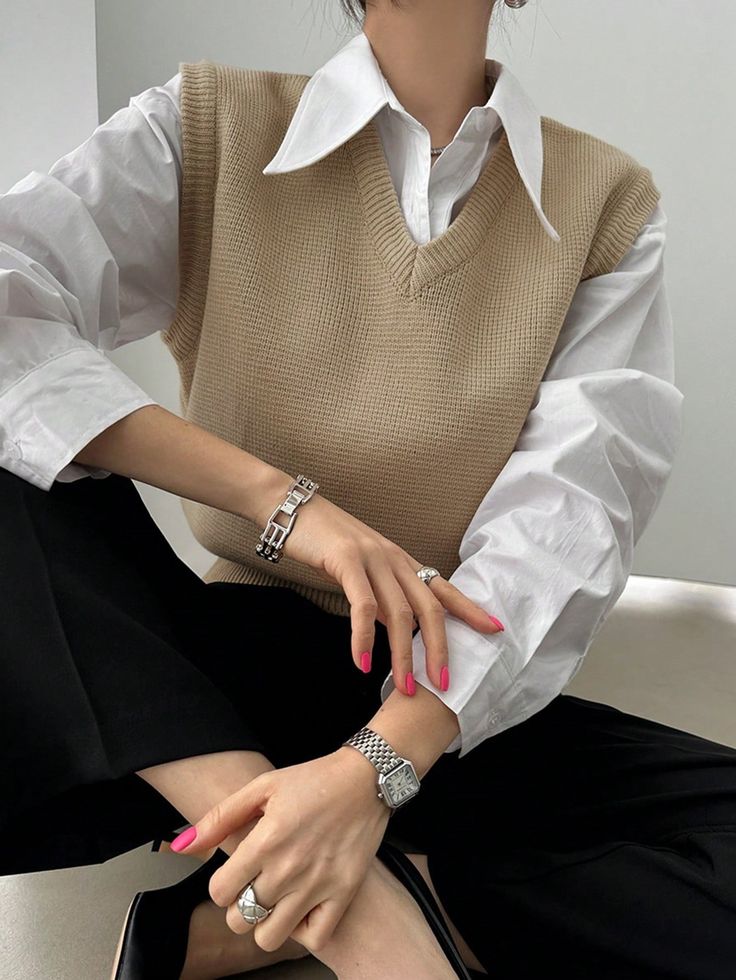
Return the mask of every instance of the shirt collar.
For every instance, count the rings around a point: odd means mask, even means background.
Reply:
[[[262,171],[266,175],[288,172],[313,164],[335,150],[360,130],[386,105],[398,112],[407,115],[384,77],[366,34],[361,30],[309,78],[277,153]],[[543,156],[540,114],[516,78],[505,65],[493,59],[486,59],[486,71],[496,82],[486,105],[473,107],[463,125],[475,114],[486,118],[488,125],[477,127],[476,132],[488,138],[499,120],[505,129],[517,169],[540,221],[549,236],[558,242],[560,238],[541,207],[541,191]]]

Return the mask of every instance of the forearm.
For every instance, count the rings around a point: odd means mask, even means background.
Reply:
[[[134,411],[109,427],[88,443],[75,457],[76,462],[101,468],[130,477],[213,507],[245,517],[260,525],[264,524],[293,477],[192,423],[169,412],[161,406],[149,405]],[[459,732],[456,714],[423,685],[417,685],[416,694],[410,697],[394,690],[367,724],[381,735],[401,754],[412,761],[420,778],[427,772]],[[340,751],[359,757],[353,748],[345,747]]]
[[[417,684],[415,696],[408,696],[394,689],[372,718],[365,724],[385,738],[398,754],[412,762],[420,779],[425,775],[459,733],[457,715],[426,687]],[[349,746],[343,746],[338,751],[363,760],[367,768],[376,774],[370,762]]]
[[[191,422],[183,419],[158,405],[147,405],[133,412],[111,425],[88,443],[77,455],[74,461],[124,475],[179,495],[240,516],[263,526],[293,477]]]

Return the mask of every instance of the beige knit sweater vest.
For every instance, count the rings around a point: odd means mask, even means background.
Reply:
[[[184,417],[294,476],[301,472],[320,483],[320,493],[449,578],[460,562],[458,547],[468,524],[514,448],[579,281],[611,271],[626,253],[660,196],[649,171],[621,149],[551,118],[542,117],[544,168],[541,205],[562,238],[556,243],[544,231],[517,170],[505,132],[458,215],[443,234],[418,246],[405,223],[373,121],[322,160],[290,173],[266,176],[261,171],[276,153],[309,76],[233,67],[204,60],[181,65],[183,177],[180,207],[180,290],[174,320],[161,336],[176,360],[181,380],[181,409]],[[243,518],[184,498],[181,503],[196,539],[217,558],[204,580],[289,586],[330,612],[348,616],[350,605],[343,591],[285,553],[275,566],[254,551],[262,528]]]

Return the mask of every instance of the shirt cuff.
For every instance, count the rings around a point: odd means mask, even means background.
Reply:
[[[109,471],[70,462],[93,438],[115,422],[141,407],[157,403],[98,349],[75,349],[64,352],[33,368],[0,396],[0,465],[43,490],[48,490],[63,470],[63,483],[88,474],[99,477],[109,475]]]
[[[452,651],[452,663],[455,669],[451,674],[449,689],[443,692],[437,689],[429,677],[426,665],[426,648],[420,630],[412,638],[414,680],[429,690],[456,714],[460,731],[446,749],[446,753],[458,751],[460,759],[487,738],[514,723],[510,718],[508,709],[512,708],[515,721],[527,711],[523,691],[509,669],[504,654],[504,632],[481,634],[466,623],[446,613],[445,621],[448,649]],[[396,687],[390,671],[382,684],[381,698],[382,704]],[[471,642],[467,642],[468,629],[474,634]]]

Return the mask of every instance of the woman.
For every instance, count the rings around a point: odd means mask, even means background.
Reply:
[[[736,952],[736,751],[603,705],[560,694],[625,585],[634,547],[663,492],[678,441],[682,395],[673,383],[671,333],[662,283],[664,217],[650,172],[621,149],[537,113],[509,71],[484,55],[493,6],[485,0],[368,3],[361,32],[312,77],[199,62],[135,99],[45,175],[31,174],[1,199],[5,310],[2,479],[6,774],[1,866],[5,873],[97,862],[189,824],[171,847],[210,858],[200,871],[131,914],[113,973],[119,977],[219,977],[312,952],[342,978],[463,976],[456,955],[476,973],[520,978],[558,967],[577,977],[726,977]],[[180,372],[182,419],[160,407],[99,353],[160,330]],[[131,478],[177,493],[196,538],[218,558],[202,580],[177,558],[142,504]],[[384,851],[384,835],[407,851],[424,889]],[[399,763],[392,784],[379,758]]]

